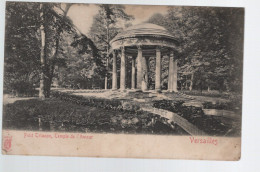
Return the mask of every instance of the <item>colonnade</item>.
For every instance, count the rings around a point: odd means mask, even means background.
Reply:
[[[138,46],[137,49],[137,54],[136,58],[132,57],[132,63],[131,70],[132,68],[131,77],[131,89],[141,90],[144,91],[148,90],[148,76],[147,57],[143,56],[142,46]],[[168,91],[171,92],[177,92],[177,62],[173,51],[170,51],[169,56],[169,61],[168,82]],[[155,90],[157,91],[161,91],[161,75],[162,67],[161,69],[162,54],[161,49],[160,47],[156,47],[155,53],[156,57],[155,78]],[[125,47],[121,47],[121,51],[120,76],[120,90],[123,90],[122,91],[126,89],[126,58]],[[117,67],[116,63],[117,59],[117,54],[114,49],[112,53],[113,55],[113,60],[112,81],[112,87],[113,91],[118,89],[117,80]]]

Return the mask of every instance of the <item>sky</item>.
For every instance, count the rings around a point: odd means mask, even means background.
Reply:
[[[98,6],[94,4],[76,4],[71,7],[68,13],[68,15],[74,23],[82,33],[87,34],[92,24],[93,20],[93,16],[97,14],[98,12]],[[150,18],[153,14],[157,13],[166,14],[167,10],[167,6],[159,6],[139,5],[125,5],[125,12],[130,15],[134,16],[135,19],[132,22],[133,25],[138,24],[144,22]]]

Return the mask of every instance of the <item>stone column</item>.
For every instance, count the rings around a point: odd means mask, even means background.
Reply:
[[[148,70],[147,63],[147,59],[146,57],[142,57],[142,91],[144,91],[148,90]]]
[[[168,81],[168,91],[172,92],[174,92],[172,91],[177,92],[177,63],[175,59],[174,60],[174,55],[172,51],[170,54],[169,62],[169,66]]]
[[[126,65],[125,50],[123,46],[121,49],[121,62],[120,77],[120,90],[125,90],[126,80]]]
[[[174,92],[178,92],[177,87],[177,67],[178,69],[177,65],[177,61],[178,60],[174,59],[173,72],[173,82],[172,80],[173,84],[173,90]]]
[[[173,73],[174,63],[174,59],[173,52],[170,53],[169,62],[168,77],[168,91],[171,92],[173,91]]]
[[[156,50],[156,64],[155,79],[155,89],[156,91],[160,91],[161,89],[161,51],[159,47],[157,47]]]
[[[135,59],[132,55],[132,69],[131,82],[131,89],[135,89]]]
[[[137,63],[137,89],[141,89],[142,81],[142,48],[140,47],[138,47]]]
[[[114,49],[113,54],[113,67],[112,82],[112,90],[116,90],[117,88],[117,68],[116,63],[117,65],[116,61],[117,63],[117,55]]]

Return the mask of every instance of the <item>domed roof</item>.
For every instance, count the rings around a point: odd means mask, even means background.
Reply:
[[[175,39],[175,37],[163,27],[155,24],[147,23],[140,23],[142,24],[135,25],[128,28],[123,31],[114,37],[111,41],[112,42],[122,39],[132,37],[147,36],[162,37],[166,38]]]

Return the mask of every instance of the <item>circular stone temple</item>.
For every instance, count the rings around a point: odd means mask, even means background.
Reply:
[[[126,90],[126,68],[127,58],[125,57],[129,57],[132,61],[131,84],[131,89],[135,89],[144,91],[148,90],[148,73],[147,60],[151,57],[155,57],[155,90],[160,92],[161,88],[161,60],[162,56],[166,56],[169,58],[168,85],[168,92],[177,91],[177,62],[174,53],[177,47],[178,42],[172,34],[168,32],[165,28],[154,24],[148,23],[144,23],[132,26],[123,31],[114,37],[110,42],[111,49],[110,51],[113,55],[112,87],[113,91],[114,90],[118,89],[117,78],[117,68],[116,64],[118,54],[121,58],[120,79],[120,90]]]

